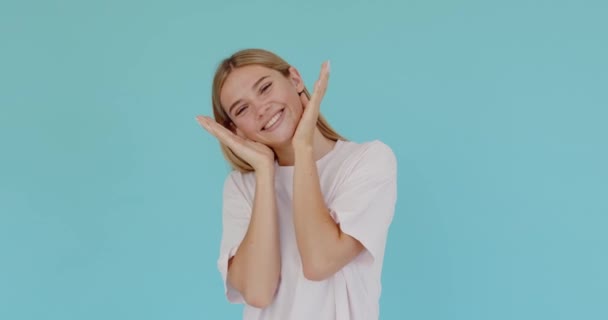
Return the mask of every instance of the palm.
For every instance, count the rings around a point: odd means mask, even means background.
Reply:
[[[274,153],[271,148],[261,143],[246,139],[238,136],[231,132],[230,131],[231,138],[235,140],[234,146],[229,146],[237,155],[247,162],[253,166],[253,162],[254,163],[265,160],[270,160],[274,159]]]
[[[250,165],[256,170],[262,166],[273,164],[274,158],[274,153],[271,148],[261,143],[260,143],[240,137],[213,120],[207,117],[197,117],[197,121],[210,133],[216,137],[220,142],[227,146],[238,156]]]

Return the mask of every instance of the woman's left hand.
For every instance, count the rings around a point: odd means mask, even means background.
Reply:
[[[330,67],[329,61],[326,61],[322,66],[319,78],[315,83],[313,93],[308,101],[304,95],[304,97],[308,102],[302,101],[305,106],[297,128],[292,139],[292,144],[295,148],[302,147],[313,147],[313,139],[319,114],[320,105],[326,91],[329,77]]]

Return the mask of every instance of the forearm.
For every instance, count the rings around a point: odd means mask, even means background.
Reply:
[[[330,215],[322,194],[315,160],[313,155],[312,148],[308,147],[296,148],[294,175],[293,210],[297,244],[302,261],[304,272],[308,278],[323,278],[327,265],[331,265],[333,260],[336,256],[332,251],[340,240],[340,229]]]
[[[281,265],[280,264],[279,229],[274,187],[274,171],[270,168],[256,172],[256,186],[252,214],[248,229],[242,241],[236,254],[232,259],[228,274],[228,281],[243,294],[248,304],[263,307],[271,302],[278,285]]]

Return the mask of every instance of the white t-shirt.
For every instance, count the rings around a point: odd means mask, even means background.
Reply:
[[[321,190],[332,217],[339,225],[342,231],[360,241],[365,248],[362,253],[333,275],[322,281],[312,281],[305,278],[302,270],[301,261],[296,241],[292,212],[293,176],[294,166],[280,166],[275,162],[275,183],[277,212],[279,216],[281,271],[279,286],[273,301],[268,307],[261,309],[245,305],[242,319],[251,320],[282,320],[301,319],[327,320],[331,319],[350,320],[371,320],[379,318],[379,300],[381,292],[381,272],[388,229],[393,217],[397,194],[397,163],[393,152],[387,145],[377,140],[364,143],[358,143],[339,140],[331,151],[316,162],[320,179]],[[247,230],[252,211],[255,188],[255,177],[253,172],[243,174],[234,170],[228,176],[224,185],[223,220],[223,231],[218,265],[225,287],[225,294],[231,303],[245,303],[240,293],[227,282],[227,262],[236,252]]]

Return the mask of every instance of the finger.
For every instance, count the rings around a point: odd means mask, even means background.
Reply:
[[[242,145],[242,138],[237,136],[229,130],[218,123],[214,120],[205,116],[201,116],[196,118],[203,126],[207,130],[221,142],[231,148],[238,148],[240,143]]]
[[[312,95],[310,101],[314,107],[319,108],[322,100],[325,94],[327,88],[329,76],[330,65],[329,60],[323,63],[319,76],[318,80],[315,82],[313,94]]]
[[[317,117],[319,112],[321,102],[325,94],[327,86],[329,74],[329,61],[326,61],[322,66],[319,78],[314,85],[314,90],[309,102],[306,106],[305,114],[307,114],[306,117],[311,119]]]
[[[215,138],[220,139],[219,135],[218,137],[218,132],[216,124],[218,124],[216,122],[208,117],[204,116],[199,116],[198,115],[197,120],[205,130],[215,137]]]
[[[209,125],[207,121],[204,116],[196,116],[195,118],[198,123],[207,131],[211,134],[213,134],[212,129]]]

